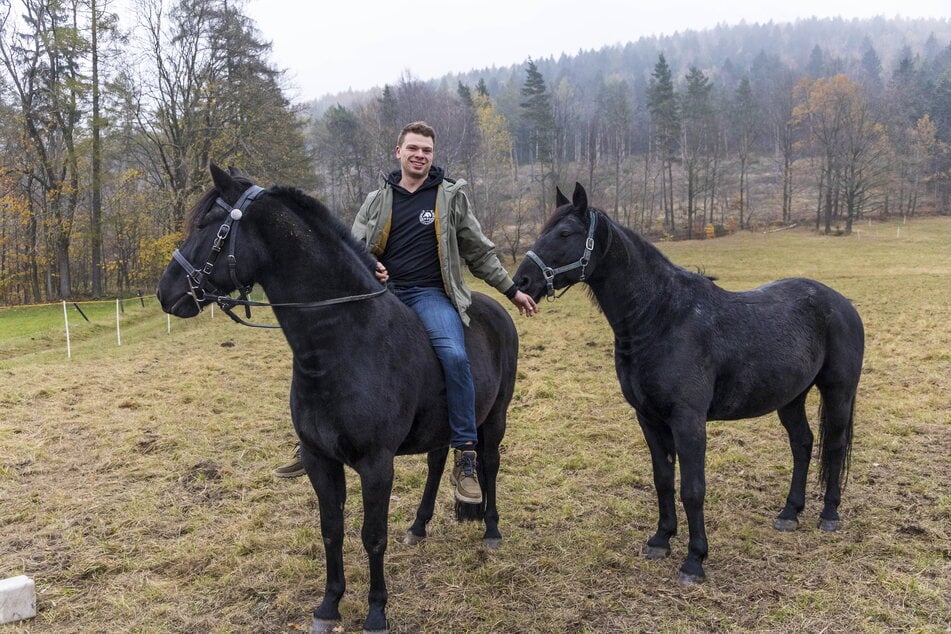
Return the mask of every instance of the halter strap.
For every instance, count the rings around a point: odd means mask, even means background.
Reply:
[[[537,254],[530,250],[526,254],[541,270],[546,282],[547,289],[546,296],[551,302],[556,298],[553,285],[555,276],[562,273],[581,267],[580,282],[585,281],[585,272],[594,248],[594,239],[597,223],[597,214],[589,208],[589,228],[582,256],[577,261],[557,268],[553,268],[545,264]]]

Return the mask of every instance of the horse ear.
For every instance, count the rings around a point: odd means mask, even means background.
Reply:
[[[570,203],[568,199],[562,192],[559,187],[556,186],[556,207],[560,207]]]
[[[222,169],[213,162],[210,162],[209,167],[213,182],[217,190],[222,193],[229,191],[233,187],[234,183],[232,176],[227,172]]]
[[[583,187],[580,183],[577,182],[574,190],[572,203],[575,208],[580,211],[586,211],[588,208],[588,202],[586,193]]]
[[[232,165],[229,165],[228,170],[229,174],[234,177],[243,177],[244,175],[240,170]]]

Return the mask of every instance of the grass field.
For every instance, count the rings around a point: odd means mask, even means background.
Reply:
[[[679,587],[675,575],[686,550],[684,518],[670,559],[647,562],[638,553],[657,521],[648,452],[614,374],[611,331],[580,288],[571,291],[532,320],[517,319],[522,344],[518,382],[503,450],[499,503],[504,545],[493,553],[480,548],[481,525],[454,523],[447,477],[427,542],[415,548],[401,544],[424,484],[424,457],[398,458],[387,556],[392,632],[951,632],[951,225],[949,218],[895,224],[863,224],[853,237],[820,237],[802,229],[660,245],[676,263],[716,276],[723,287],[739,291],[779,277],[803,275],[824,281],[853,299],[865,322],[867,353],[858,399],[852,469],[842,504],[843,530],[828,535],[815,528],[822,496],[812,476],[801,530],[779,534],[770,527],[785,498],[792,465],[785,435],[774,415],[743,421],[710,423],[707,464],[708,582],[696,587]],[[37,332],[16,333],[0,316],[0,579],[24,573],[36,580],[39,615],[32,621],[0,627],[0,632],[305,632],[323,587],[323,556],[314,493],[305,479],[278,482],[269,472],[289,456],[293,441],[287,401],[291,357],[280,332],[241,328],[219,314],[173,321],[170,334],[153,298],[123,329],[123,346],[116,346],[114,314],[75,339],[69,361],[55,319]],[[341,605],[347,632],[359,631],[365,614],[368,575],[360,538],[359,483],[350,471],[345,550],[348,590]]]

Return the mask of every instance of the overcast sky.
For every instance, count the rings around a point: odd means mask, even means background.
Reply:
[[[722,24],[777,22],[791,22],[799,18],[818,17],[951,17],[951,3],[947,0],[780,0],[661,0],[648,3],[635,0],[459,0],[402,2],[398,0],[249,0],[245,11],[254,19],[264,38],[272,42],[272,63],[287,72],[292,100],[303,101],[351,89],[362,90],[398,82],[405,73],[423,81],[447,74],[494,66],[506,67],[524,60],[594,49],[635,40],[643,36],[662,35],[690,29],[699,30]]]

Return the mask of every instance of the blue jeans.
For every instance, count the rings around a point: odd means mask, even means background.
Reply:
[[[450,445],[455,448],[477,441],[474,385],[464,339],[464,327],[460,316],[443,290],[439,288],[414,287],[392,290],[398,298],[418,314],[429,336],[431,343],[443,369],[446,387],[450,432]]]

